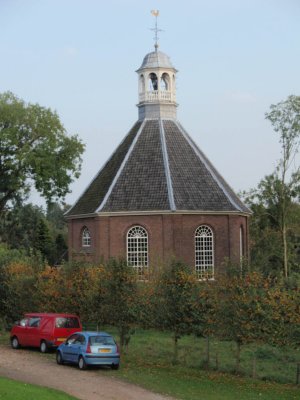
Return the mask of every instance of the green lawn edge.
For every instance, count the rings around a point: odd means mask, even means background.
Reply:
[[[10,379],[0,376],[0,400],[30,400],[34,399],[45,400],[78,400],[78,398],[74,397],[63,392],[58,390],[30,384]]]
[[[289,385],[279,384],[271,382],[262,382],[255,380],[218,372],[196,371],[194,373],[186,372],[184,367],[171,367],[165,368],[160,366],[154,367],[141,367],[140,365],[135,368],[129,367],[124,364],[118,372],[113,372],[114,376],[127,382],[133,383],[151,391],[176,398],[182,400],[197,400],[201,399],[206,400],[252,400],[256,399],[269,400],[300,400],[300,388]]]

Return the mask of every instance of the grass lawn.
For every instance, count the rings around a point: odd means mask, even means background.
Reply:
[[[254,399],[275,400],[300,400],[300,388],[292,385],[251,379],[244,376],[240,377],[220,371],[212,370],[208,371],[201,369],[201,365],[205,348],[205,340],[191,337],[185,337],[181,339],[179,347],[179,361],[178,365],[172,365],[172,343],[170,334],[153,331],[145,331],[139,330],[132,336],[129,346],[128,352],[122,356],[122,362],[120,371],[111,373],[115,376],[160,393],[167,394],[176,398],[186,400],[250,400]],[[232,354],[232,343],[215,343],[211,342],[212,356],[214,351],[214,346],[218,347],[220,367],[223,362],[223,368],[233,369],[234,362]],[[265,357],[267,363],[262,371],[266,375],[271,374],[271,370],[275,373],[278,369],[278,354],[273,354],[274,349],[263,347],[260,355]],[[244,368],[249,368],[251,348],[246,348],[242,360]],[[116,333],[113,329],[106,328],[107,332]],[[211,367],[215,366],[212,360]],[[269,355],[267,350],[271,352]],[[289,378],[281,378],[284,380]]]
[[[244,378],[239,378],[226,374],[202,372],[196,372],[192,374],[184,368],[173,367],[165,369],[161,367],[151,368],[139,365],[134,368],[125,364],[116,376],[137,384],[142,386],[150,390],[170,395],[178,399],[189,400],[252,400],[256,399],[271,400],[292,400],[300,399],[300,389],[290,388],[283,385],[272,383],[265,383]]]
[[[42,400],[75,400],[76,398],[68,395],[62,392],[51,389],[41,387],[20,382],[0,377],[0,400],[31,400],[35,399]]]
[[[130,341],[127,354],[123,354],[121,358],[121,368],[117,371],[103,370],[99,369],[99,374],[104,374],[134,383],[152,391],[169,395],[175,398],[185,400],[252,400],[256,399],[267,400],[300,400],[300,387],[292,385],[296,377],[295,361],[299,355],[291,349],[276,349],[266,346],[255,347],[247,346],[242,353],[242,371],[245,376],[236,376],[229,373],[234,368],[233,343],[211,342],[211,367],[209,371],[202,368],[205,351],[205,340],[189,336],[183,337],[179,342],[179,361],[177,365],[172,364],[173,345],[170,334],[153,331],[136,330]],[[257,374],[260,378],[269,379],[270,381],[250,379],[247,375],[251,375],[252,361],[254,351],[257,359]],[[113,334],[118,341],[115,328],[106,327],[101,329]],[[0,339],[0,343],[7,345],[9,336],[5,334]],[[217,351],[218,356],[219,370],[215,369],[215,355]],[[281,383],[276,383],[270,380],[278,378]],[[55,357],[54,353],[48,353],[47,357]],[[29,398],[47,399],[47,397],[36,397]],[[96,329],[90,325],[87,329]],[[16,396],[10,398],[20,400]],[[0,389],[0,400],[7,397],[1,397]]]

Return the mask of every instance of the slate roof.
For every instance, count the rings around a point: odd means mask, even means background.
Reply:
[[[144,58],[142,64],[138,70],[138,71],[145,68],[151,68],[149,69],[158,68],[167,68],[174,69],[173,65],[172,64],[168,55],[160,51],[155,51],[147,54]]]
[[[168,211],[227,212],[250,213],[249,209],[244,205],[179,123],[174,120],[162,119],[146,119],[136,123],[116,150],[79,199],[66,215],[67,217],[102,212],[115,212]]]

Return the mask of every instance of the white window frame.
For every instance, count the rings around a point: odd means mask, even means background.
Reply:
[[[86,227],[84,227],[82,231],[81,237],[82,243],[82,247],[91,247],[91,235],[89,229]]]
[[[137,274],[140,279],[144,279],[144,276],[149,264],[148,243],[148,234],[147,230],[143,227],[138,225],[131,227],[127,232],[127,236],[126,240],[127,244],[127,264],[135,269]]]
[[[214,235],[213,231],[209,226],[205,225],[200,225],[195,232],[195,271],[197,276],[199,280],[214,280]]]

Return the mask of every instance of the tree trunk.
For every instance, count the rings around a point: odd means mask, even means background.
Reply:
[[[206,359],[205,363],[207,367],[208,368],[209,368],[210,362],[210,338],[208,335],[206,338]]]
[[[252,362],[252,378],[255,379],[256,379],[257,375],[256,374],[256,357],[254,354]]]
[[[235,370],[238,375],[240,372],[240,360],[241,348],[241,344],[240,342],[236,342],[237,347],[236,352],[236,365]]]
[[[282,167],[281,186],[281,217],[282,231],[283,253],[283,259],[284,275],[286,279],[288,276],[288,262],[287,241],[287,237],[286,218],[287,212],[286,207],[287,209],[286,200],[286,176],[287,168],[289,157],[289,149],[285,146],[283,147],[284,155]]]
[[[178,355],[178,338],[176,334],[174,334],[174,347],[173,360],[173,364],[176,364],[177,363]]]
[[[287,233],[286,228],[285,219],[283,216],[282,238],[283,242],[283,253],[284,273],[285,278],[289,277],[288,276],[288,260],[287,243]]]
[[[217,372],[219,369],[219,356],[217,351],[215,357],[216,365],[216,367],[215,365]]]

